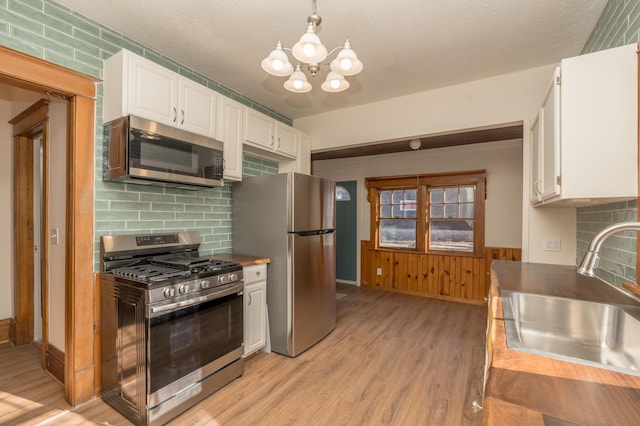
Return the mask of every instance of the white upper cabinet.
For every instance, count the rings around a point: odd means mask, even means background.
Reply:
[[[638,93],[637,46],[633,44],[562,60],[560,66],[546,95],[537,118],[532,121],[531,198],[535,205],[555,204],[576,206],[609,202],[637,197],[638,149],[638,110],[637,99]],[[536,155],[536,134],[539,138]]]
[[[127,115],[134,115],[168,125],[179,127],[187,131],[215,138],[216,101],[217,93],[157,64],[123,49],[105,61],[104,72],[104,110],[103,114],[105,122]]]
[[[224,96],[219,96],[218,99],[217,111],[218,115],[216,120],[217,126],[216,138],[224,143],[224,179],[231,181],[238,181],[242,180],[243,142],[242,138],[243,116],[243,105],[231,99]]]
[[[298,136],[298,154],[296,160],[284,161],[279,163],[279,171],[280,173],[292,171],[295,172],[310,175],[311,173],[311,161],[310,157],[311,143],[311,138],[307,135],[299,131]]]
[[[279,160],[286,159],[294,159],[297,157],[298,145],[298,131],[293,128],[271,118],[264,114],[245,106],[244,125],[244,142],[248,146],[250,151],[260,155]]]

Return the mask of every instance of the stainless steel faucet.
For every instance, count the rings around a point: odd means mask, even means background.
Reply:
[[[606,227],[596,235],[591,242],[580,264],[577,268],[577,273],[587,276],[594,277],[594,270],[598,267],[599,257],[599,251],[604,241],[610,236],[619,232],[631,230],[640,231],[640,222],[622,222]]]

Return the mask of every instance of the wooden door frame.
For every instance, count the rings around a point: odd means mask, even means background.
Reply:
[[[0,45],[0,81],[14,86],[44,94],[57,94],[67,97],[67,138],[66,151],[68,172],[66,186],[66,202],[67,232],[65,238],[65,282],[65,398],[70,404],[75,405],[93,398],[96,392],[94,355],[96,342],[94,313],[95,295],[93,272],[94,232],[94,183],[95,103],[97,79],[78,72],[8,48]]]
[[[34,340],[34,284],[36,280],[34,273],[34,244],[40,245],[40,252],[42,300],[42,325],[41,364],[45,368],[46,345],[48,341],[48,324],[47,319],[49,246],[40,242],[36,242],[34,233],[36,220],[41,220],[41,237],[48,227],[49,220],[48,169],[48,103],[47,99],[40,99],[8,122],[13,125],[14,149],[13,153],[14,171],[14,205],[13,209],[14,245],[14,311],[15,319],[11,324],[11,340],[17,345],[29,343]],[[39,135],[42,139],[43,160],[42,165],[41,218],[34,217],[34,141]]]

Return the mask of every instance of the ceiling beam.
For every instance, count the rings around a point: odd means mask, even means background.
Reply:
[[[523,135],[523,125],[521,121],[517,123],[509,123],[489,128],[477,128],[448,133],[444,133],[406,139],[339,148],[323,151],[316,151],[311,153],[311,161],[386,154],[409,151],[413,151],[409,145],[411,140],[418,139],[422,142],[420,149],[429,149],[481,143],[517,139],[521,139]]]

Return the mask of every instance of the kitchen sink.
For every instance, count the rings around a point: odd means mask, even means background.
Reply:
[[[640,376],[640,307],[591,302],[573,299],[517,292],[501,291],[506,332],[507,346],[511,349],[530,353],[633,375]]]

